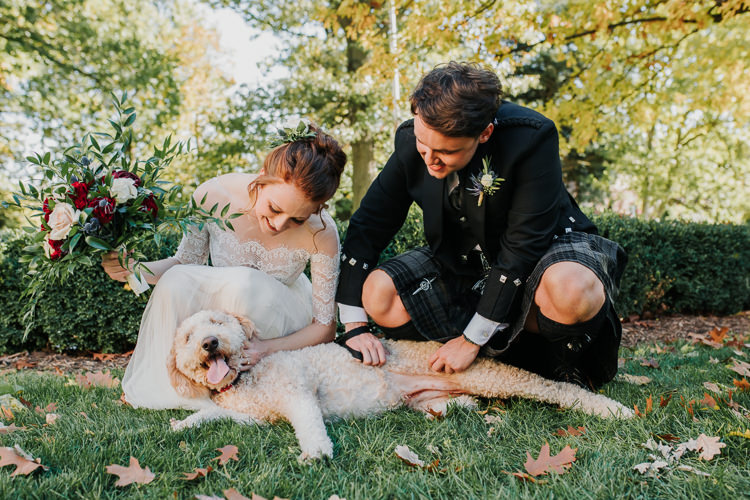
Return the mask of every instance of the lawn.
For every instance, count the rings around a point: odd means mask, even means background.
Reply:
[[[169,418],[184,418],[189,412],[136,410],[120,403],[120,388],[81,388],[72,376],[9,371],[0,376],[0,385],[16,384],[24,389],[16,394],[41,411],[17,410],[0,418],[4,424],[26,428],[0,434],[0,447],[19,446],[49,468],[11,477],[12,465],[0,468],[0,498],[193,498],[197,495],[224,497],[222,491],[232,488],[249,498],[254,493],[266,498],[327,499],[334,495],[345,499],[476,498],[745,498],[750,490],[750,438],[740,435],[750,428],[750,393],[734,385],[744,377],[731,369],[734,359],[748,361],[747,338],[728,346],[718,347],[680,342],[666,346],[653,345],[623,350],[621,373],[650,377],[651,382],[640,386],[618,378],[603,388],[603,393],[645,413],[649,396],[653,407],[644,415],[628,421],[601,419],[527,400],[481,401],[479,411],[453,407],[444,418],[432,420],[409,410],[398,410],[377,418],[339,421],[327,424],[335,447],[333,460],[298,463],[299,450],[292,428],[287,424],[250,427],[223,421],[176,433],[169,427]],[[653,462],[643,444],[650,440],[675,447],[702,434],[718,437],[726,446],[711,460],[701,460],[697,451],[686,451],[680,460],[649,476],[632,469],[642,462]],[[528,451],[535,459],[546,442],[553,456],[568,446],[576,449],[574,462],[564,473],[539,476],[532,481],[516,477],[512,472],[523,472]],[[156,475],[151,483],[115,487],[118,477],[105,471],[109,464],[127,465],[131,455]],[[406,445],[431,467],[410,467],[393,453],[398,445]],[[217,448],[236,445],[238,459],[219,466]],[[184,474],[212,466],[207,476],[185,481]],[[558,434],[569,426],[586,429],[581,435]],[[46,425],[46,412],[59,415],[54,423]],[[699,473],[682,470],[677,466],[689,466]]]

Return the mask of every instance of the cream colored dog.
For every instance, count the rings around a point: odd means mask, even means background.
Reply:
[[[286,419],[292,424],[302,451],[301,459],[332,456],[333,447],[324,424],[324,419],[371,416],[403,405],[433,414],[444,413],[449,401],[467,405],[474,403],[468,394],[486,397],[508,398],[514,396],[534,399],[604,417],[632,417],[632,411],[614,400],[567,383],[551,381],[529,372],[488,359],[478,358],[466,371],[449,375],[431,372],[426,361],[440,345],[433,342],[383,341],[389,355],[384,367],[372,367],[355,360],[344,348],[332,343],[318,345],[295,351],[278,352],[263,359],[246,372],[238,371],[243,343],[255,333],[254,325],[245,318],[218,311],[202,311],[185,320],[178,329],[168,363],[172,384],[180,394],[193,397],[210,395],[218,408],[200,410],[184,420],[171,422],[174,429],[181,429],[219,418],[230,418],[243,423],[260,423]]]

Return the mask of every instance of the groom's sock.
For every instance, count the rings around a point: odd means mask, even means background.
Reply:
[[[377,325],[384,334],[386,338],[397,340],[425,340],[423,336],[416,329],[412,321],[410,321],[400,326],[391,328]]]

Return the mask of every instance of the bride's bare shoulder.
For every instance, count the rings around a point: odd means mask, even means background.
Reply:
[[[325,209],[322,209],[319,215],[312,215],[308,220],[307,225],[311,233],[313,240],[313,246],[316,251],[312,253],[321,253],[333,256],[337,254],[339,249],[339,243],[338,230],[335,221]]]
[[[231,203],[237,205],[243,204],[247,195],[247,187],[257,176],[257,174],[237,173],[230,173],[211,178],[204,182],[197,187],[193,196],[199,203],[205,196],[204,206],[211,206],[217,203]]]

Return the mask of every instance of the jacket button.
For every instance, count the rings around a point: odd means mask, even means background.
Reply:
[[[465,255],[461,255],[460,258],[462,262],[467,262],[468,260],[468,256],[464,254]]]
[[[462,216],[459,218],[460,222],[464,222],[466,221],[466,217],[464,216]]]

